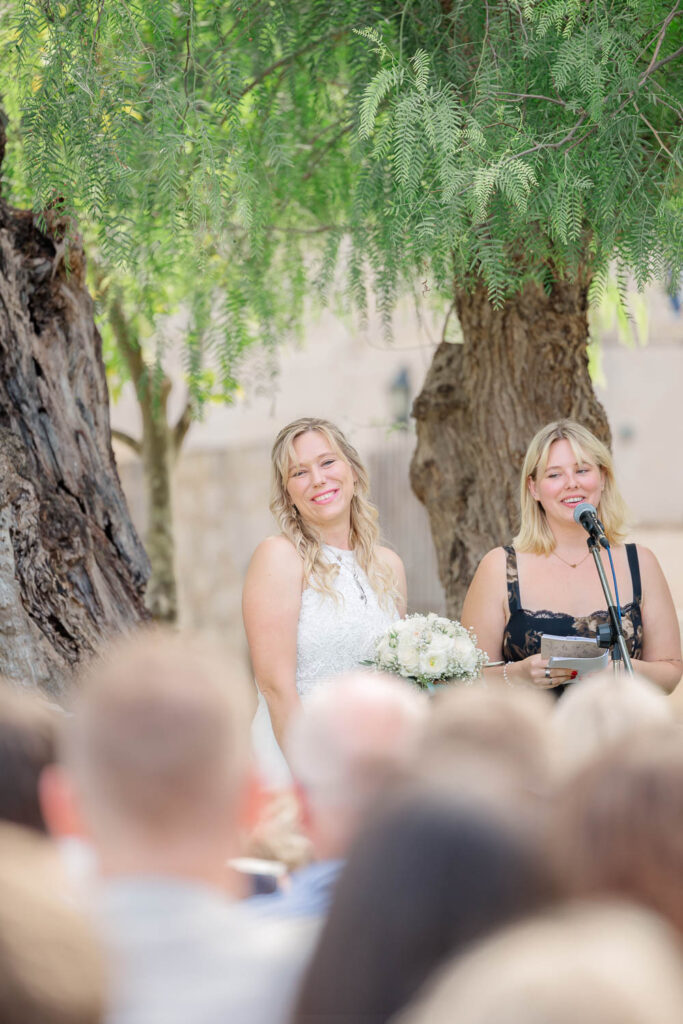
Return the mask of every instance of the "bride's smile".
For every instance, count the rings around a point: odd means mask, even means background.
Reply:
[[[302,519],[318,526],[328,525],[332,518],[348,517],[354,490],[355,479],[351,466],[331,447],[328,439],[319,431],[309,431],[297,437],[293,444],[294,459],[291,464],[287,484],[287,490]]]

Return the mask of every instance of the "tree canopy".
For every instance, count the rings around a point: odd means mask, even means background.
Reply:
[[[681,180],[683,95],[681,0],[230,0],[70,0],[6,0],[0,36],[0,90],[10,119],[4,188],[45,216],[54,208],[80,225],[110,280],[117,265],[131,318],[155,319],[173,303],[193,310],[186,359],[195,405],[211,387],[230,393],[240,352],[253,342],[275,345],[300,322],[310,301],[341,301],[363,314],[374,291],[388,332],[398,294],[411,289],[458,312],[464,345],[440,345],[414,412],[419,429],[412,484],[429,509],[443,583],[453,609],[481,553],[504,536],[513,520],[519,457],[534,430],[553,417],[572,414],[607,437],[607,419],[594,398],[587,372],[587,290],[599,298],[614,261],[622,293],[628,270],[641,286],[653,276],[678,281],[683,255]],[[500,482],[500,494],[483,516],[491,478]]]
[[[451,296],[454,279],[466,286],[483,280],[495,305],[527,283],[588,272],[599,292],[612,259],[643,283],[654,275],[678,274],[681,264],[681,59],[683,31],[678,2],[655,0],[583,3],[578,0],[383,0],[317,0],[220,3],[198,0],[132,2],[24,0],[9,5],[2,36],[5,101],[20,120],[14,179],[23,181],[37,210],[56,202],[93,225],[104,257],[133,268],[152,257],[161,269],[192,265],[199,280],[209,260],[221,261],[223,339],[233,353],[254,339],[276,341],[300,315],[305,294],[328,296],[342,249],[348,297],[362,312],[372,285],[388,320],[398,292],[423,280],[436,292]]]

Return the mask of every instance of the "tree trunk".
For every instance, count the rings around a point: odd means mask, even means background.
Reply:
[[[173,434],[167,420],[167,402],[171,383],[164,377],[159,395],[138,395],[143,419],[142,457],[146,495],[147,523],[145,534],[145,546],[150,559],[151,573],[146,596],[146,606],[155,620],[169,624],[176,623],[178,608],[175,566],[175,544],[173,524],[172,475],[174,460]]]
[[[108,300],[108,317],[118,348],[126,363],[139,406],[142,422],[142,442],[117,431],[117,436],[126,443],[142,458],[146,505],[145,545],[150,561],[151,570],[146,592],[146,607],[156,621],[173,625],[178,619],[178,604],[175,565],[175,542],[173,524],[173,471],[182,443],[191,423],[191,411],[188,403],[175,427],[169,426],[167,409],[172,383],[164,374],[158,384],[152,378],[152,371],[145,361],[139,340],[126,313],[122,293],[116,288]]]
[[[84,284],[84,254],[76,245],[70,247],[68,273],[64,263],[64,227],[53,210],[47,214],[49,235],[37,230],[32,213],[13,210],[0,200],[0,673],[28,685],[35,685],[56,697],[66,689],[73,669],[107,637],[130,628],[146,616],[142,597],[148,573],[148,561],[130,520],[111,448],[107,390],[99,335],[94,325],[92,302]]]
[[[498,310],[493,308],[482,286],[471,292],[457,291],[455,304],[464,336],[463,344],[442,343],[437,350],[423,388],[414,405],[418,440],[411,466],[411,480],[414,491],[427,508],[449,615],[459,617],[465,592],[481,557],[492,547],[509,542],[518,528],[520,470],[528,443],[540,426],[563,417],[575,418],[609,443],[609,428],[604,411],[594,395],[588,371],[587,283],[555,282],[550,294],[532,283]]]

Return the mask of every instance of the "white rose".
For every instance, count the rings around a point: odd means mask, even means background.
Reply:
[[[399,634],[398,646],[396,650],[399,664],[403,672],[413,676],[418,674],[419,660],[419,654],[416,643],[420,632],[418,628],[415,636],[415,631],[404,631]]]
[[[393,624],[393,628],[398,634],[399,638],[403,636],[414,637],[419,637],[424,623],[418,618],[408,617]]]
[[[474,671],[477,665],[477,651],[471,639],[465,636],[456,637],[451,640],[453,656],[463,671],[470,672]]]
[[[420,652],[419,662],[420,674],[430,678],[440,678],[446,671],[451,657],[452,641],[442,633],[434,633],[427,649]]]
[[[376,653],[376,659],[382,667],[390,667],[394,665],[395,649],[391,647],[389,635],[384,635],[377,644]]]

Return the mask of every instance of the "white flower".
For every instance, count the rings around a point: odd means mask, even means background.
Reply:
[[[443,633],[435,632],[426,650],[421,651],[419,657],[419,674],[434,679],[442,677],[447,670],[451,657],[453,641]]]
[[[424,623],[420,621],[421,617],[416,617],[410,616],[393,624],[392,628],[397,634],[399,641],[403,638],[410,638],[412,642],[417,642],[421,634]]]
[[[413,680],[422,685],[454,678],[471,682],[478,675],[486,657],[477,645],[476,637],[456,620],[447,619],[434,613],[423,615],[413,615],[393,623],[389,630],[376,641],[373,663],[379,668],[397,673]]]
[[[412,629],[409,631],[402,631],[399,635],[398,646],[396,652],[399,665],[401,669],[401,674],[416,676],[419,671],[419,652],[417,644],[420,631]]]
[[[393,667],[395,664],[396,651],[391,645],[391,635],[387,633],[382,636],[377,644],[376,651],[376,660],[379,666],[383,668]]]
[[[468,672],[472,672],[477,668],[478,660],[478,652],[473,642],[469,636],[457,636],[451,640],[453,655],[460,667],[461,671]]]

